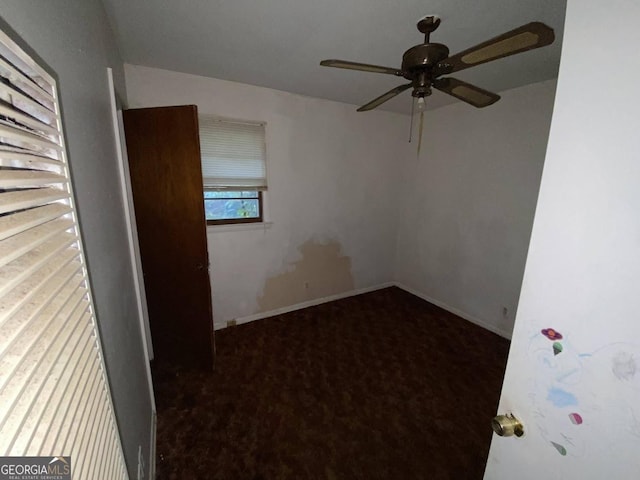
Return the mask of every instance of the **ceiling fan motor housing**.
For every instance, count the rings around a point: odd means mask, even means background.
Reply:
[[[431,87],[434,77],[434,66],[449,56],[449,50],[445,45],[437,43],[418,44],[406,51],[403,56],[402,67],[403,76],[413,82],[413,87],[412,96],[417,97],[422,97],[431,95]]]
[[[438,63],[447,58],[449,54],[449,50],[445,45],[437,43],[429,43],[427,44],[420,44],[413,47],[408,50],[403,54],[402,67],[402,71],[406,73],[405,78],[409,79],[413,79],[415,72],[435,67]]]

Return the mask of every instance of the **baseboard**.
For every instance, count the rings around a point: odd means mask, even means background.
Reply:
[[[454,307],[452,307],[423,293],[413,289],[399,282],[387,282],[375,286],[353,290],[292,305],[235,319],[237,325],[246,323],[306,308],[341,299],[390,287],[395,286],[403,290],[460,317],[507,339],[511,340],[511,332],[502,329],[494,326],[476,317]],[[214,323],[214,329],[219,330],[227,327],[226,323]]]
[[[409,287],[399,282],[391,283],[399,288],[441,308],[494,333],[510,340],[511,338],[511,332],[508,332],[502,329],[489,324],[482,320],[456,308],[452,307],[425,294]]]
[[[255,314],[235,319],[237,324],[242,324],[294,311],[345,298],[378,290],[394,286],[395,282],[389,282],[375,286],[352,290],[338,294],[311,300],[269,311]],[[218,330],[226,327],[226,323],[214,323],[214,329]]]

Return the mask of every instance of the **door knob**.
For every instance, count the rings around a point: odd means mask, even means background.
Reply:
[[[524,428],[521,422],[512,414],[508,414],[506,415],[497,415],[492,421],[492,429],[497,435],[507,437],[515,435],[516,437],[520,437],[524,435]]]

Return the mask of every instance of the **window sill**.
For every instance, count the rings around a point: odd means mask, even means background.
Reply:
[[[253,223],[236,224],[216,225],[207,225],[207,233],[219,233],[235,231],[265,230],[271,228],[273,222],[257,222]]]

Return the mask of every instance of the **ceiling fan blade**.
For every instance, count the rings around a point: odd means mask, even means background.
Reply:
[[[493,93],[454,78],[449,77],[438,79],[434,82],[433,87],[441,91],[457,98],[478,108],[482,108],[490,105],[496,102],[500,99],[499,95]]]
[[[394,68],[361,63],[332,59],[320,61],[320,66],[325,66],[339,68],[363,71],[375,73],[381,73],[390,74],[398,76],[403,76],[402,71]]]
[[[554,42],[555,37],[554,30],[539,21],[527,24],[449,57],[438,64],[438,71],[442,74],[456,72],[477,65],[501,58],[548,45]]]
[[[411,87],[413,83],[409,83],[404,85],[398,86],[357,109],[358,112],[367,111],[371,110],[375,108],[389,100],[399,94]]]

